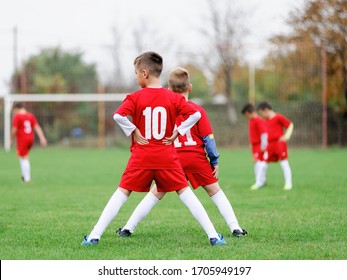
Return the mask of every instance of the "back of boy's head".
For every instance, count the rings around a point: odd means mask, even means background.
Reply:
[[[272,106],[267,102],[262,102],[258,105],[257,109],[262,111],[267,109],[272,110]]]
[[[20,109],[24,108],[24,104],[22,103],[16,103],[14,106],[15,109]]]
[[[176,67],[178,68],[174,68],[170,73],[169,78],[169,86],[171,90],[178,93],[182,93],[188,91],[190,84],[190,80],[189,73],[186,69],[181,67]]]
[[[242,114],[255,112],[255,107],[250,103],[248,103],[244,105],[241,112],[242,112]]]
[[[155,76],[155,77],[159,77],[162,71],[163,67],[163,60],[161,56],[157,53],[150,51],[149,52],[145,52],[135,58],[134,62],[134,66],[138,69],[140,70],[144,69],[148,70],[149,74]]]

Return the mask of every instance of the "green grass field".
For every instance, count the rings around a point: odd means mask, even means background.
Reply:
[[[217,230],[223,234],[227,242],[227,246],[211,247],[202,229],[179,199],[175,193],[170,193],[161,201],[138,227],[136,232],[129,238],[120,238],[115,235],[115,231],[118,227],[123,226],[133,210],[145,194],[134,192],[104,234],[98,246],[90,247],[79,246],[84,235],[89,233],[118,183],[127,161],[129,154],[128,149],[70,149],[50,148],[48,149],[34,149],[31,154],[32,180],[31,184],[23,184],[20,179],[19,164],[14,151],[8,153],[0,152],[0,259],[11,260],[39,259],[44,260],[75,260],[96,259],[109,260],[118,259],[159,260],[186,259],[209,260],[225,259],[270,260],[347,259],[347,153],[346,149],[312,150],[290,149],[290,163],[292,168],[294,187],[292,191],[282,191],[283,177],[279,164],[270,165],[268,172],[268,185],[260,191],[250,191],[249,187],[253,182],[253,168],[250,151],[246,149],[228,150],[220,149],[220,184],[230,200],[241,226],[249,231],[247,238],[233,238],[217,209],[204,191],[200,189],[195,192],[204,205]]]

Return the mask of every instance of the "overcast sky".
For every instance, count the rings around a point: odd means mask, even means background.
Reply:
[[[100,74],[104,76],[111,75],[111,57],[109,48],[112,44],[112,26],[121,26],[123,36],[128,35],[127,31],[141,23],[148,24],[152,29],[158,28],[160,34],[166,34],[181,45],[190,48],[200,48],[202,43],[197,35],[196,28],[203,26],[208,10],[206,0],[177,0],[173,1],[153,0],[59,0],[12,0],[3,2],[0,11],[0,92],[8,92],[7,84],[14,68],[13,29],[16,25],[18,32],[18,50],[17,55],[19,64],[31,55],[39,53],[40,49],[47,47],[61,46],[65,50],[80,50],[84,52],[86,61],[96,63]],[[246,58],[250,61],[258,62],[266,49],[266,39],[276,33],[287,31],[285,24],[289,12],[302,4],[304,0],[230,0],[240,9],[245,10],[245,25],[249,31],[245,52]],[[129,56],[124,54],[125,63],[132,65],[134,53]]]

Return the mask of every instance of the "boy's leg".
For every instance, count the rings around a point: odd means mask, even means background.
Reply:
[[[264,161],[259,161],[258,172],[256,178],[256,185],[260,187],[264,186],[264,185],[266,182],[266,174],[268,166],[268,164]]]
[[[257,160],[256,162],[255,160],[254,167],[254,171],[255,177],[256,179],[259,172],[261,166],[259,165],[261,165],[261,161]]]
[[[221,190],[218,183],[208,185],[204,186],[204,188],[210,196],[212,200],[218,208],[221,214],[222,215],[231,231],[232,232],[235,230],[240,230],[242,233],[242,230],[238,223],[238,221],[231,205],[228,199],[224,193],[222,189]]]
[[[208,216],[206,211],[201,203],[190,188],[188,187],[185,188],[178,191],[177,192],[182,202],[187,206],[191,213],[203,228],[209,238],[215,238],[219,239],[219,236],[214,227]]]
[[[146,217],[151,210],[159,201],[165,194],[164,192],[159,193],[157,190],[156,185],[154,185],[151,190],[143,199],[136,208],[129,219],[126,224],[122,229],[123,230],[129,230],[131,234],[132,233],[133,233],[138,224]]]
[[[280,163],[283,171],[285,182],[284,190],[288,190],[292,189],[292,175],[290,166],[288,160],[281,160]]]
[[[264,161],[258,161],[254,164],[258,166],[254,169],[257,169],[256,178],[255,184],[251,186],[251,190],[256,190],[264,186],[266,182],[266,174],[268,166],[268,164]]]
[[[26,156],[24,157],[20,157],[20,165],[22,177],[24,181],[25,182],[30,182],[31,178],[30,171],[30,162],[28,157]]]
[[[127,201],[129,195],[132,192],[121,188],[118,188],[112,196],[105,207],[97,223],[88,237],[88,242],[92,239],[100,239],[103,233],[112,220],[113,220],[118,213],[123,204]]]

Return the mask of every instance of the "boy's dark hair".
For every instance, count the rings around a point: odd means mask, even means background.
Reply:
[[[246,112],[249,113],[255,112],[255,108],[254,105],[250,104],[252,103],[248,103],[244,105],[241,112],[243,113],[241,114],[245,114]]]
[[[259,110],[263,110],[267,109],[272,110],[272,106],[267,102],[262,102],[258,105],[257,109]]]
[[[161,56],[157,53],[150,51],[149,52],[145,52],[135,58],[134,62],[134,66],[140,70],[144,69],[148,70],[150,74],[156,76],[154,77],[159,77],[162,71],[163,67],[163,60]]]
[[[181,93],[185,92],[189,89],[190,83],[190,79],[189,74],[187,70],[181,67],[177,67],[170,72],[169,77],[169,86],[172,90],[173,91],[177,93]]]
[[[22,103],[16,103],[14,106],[15,109],[20,109],[24,108],[24,104]]]

